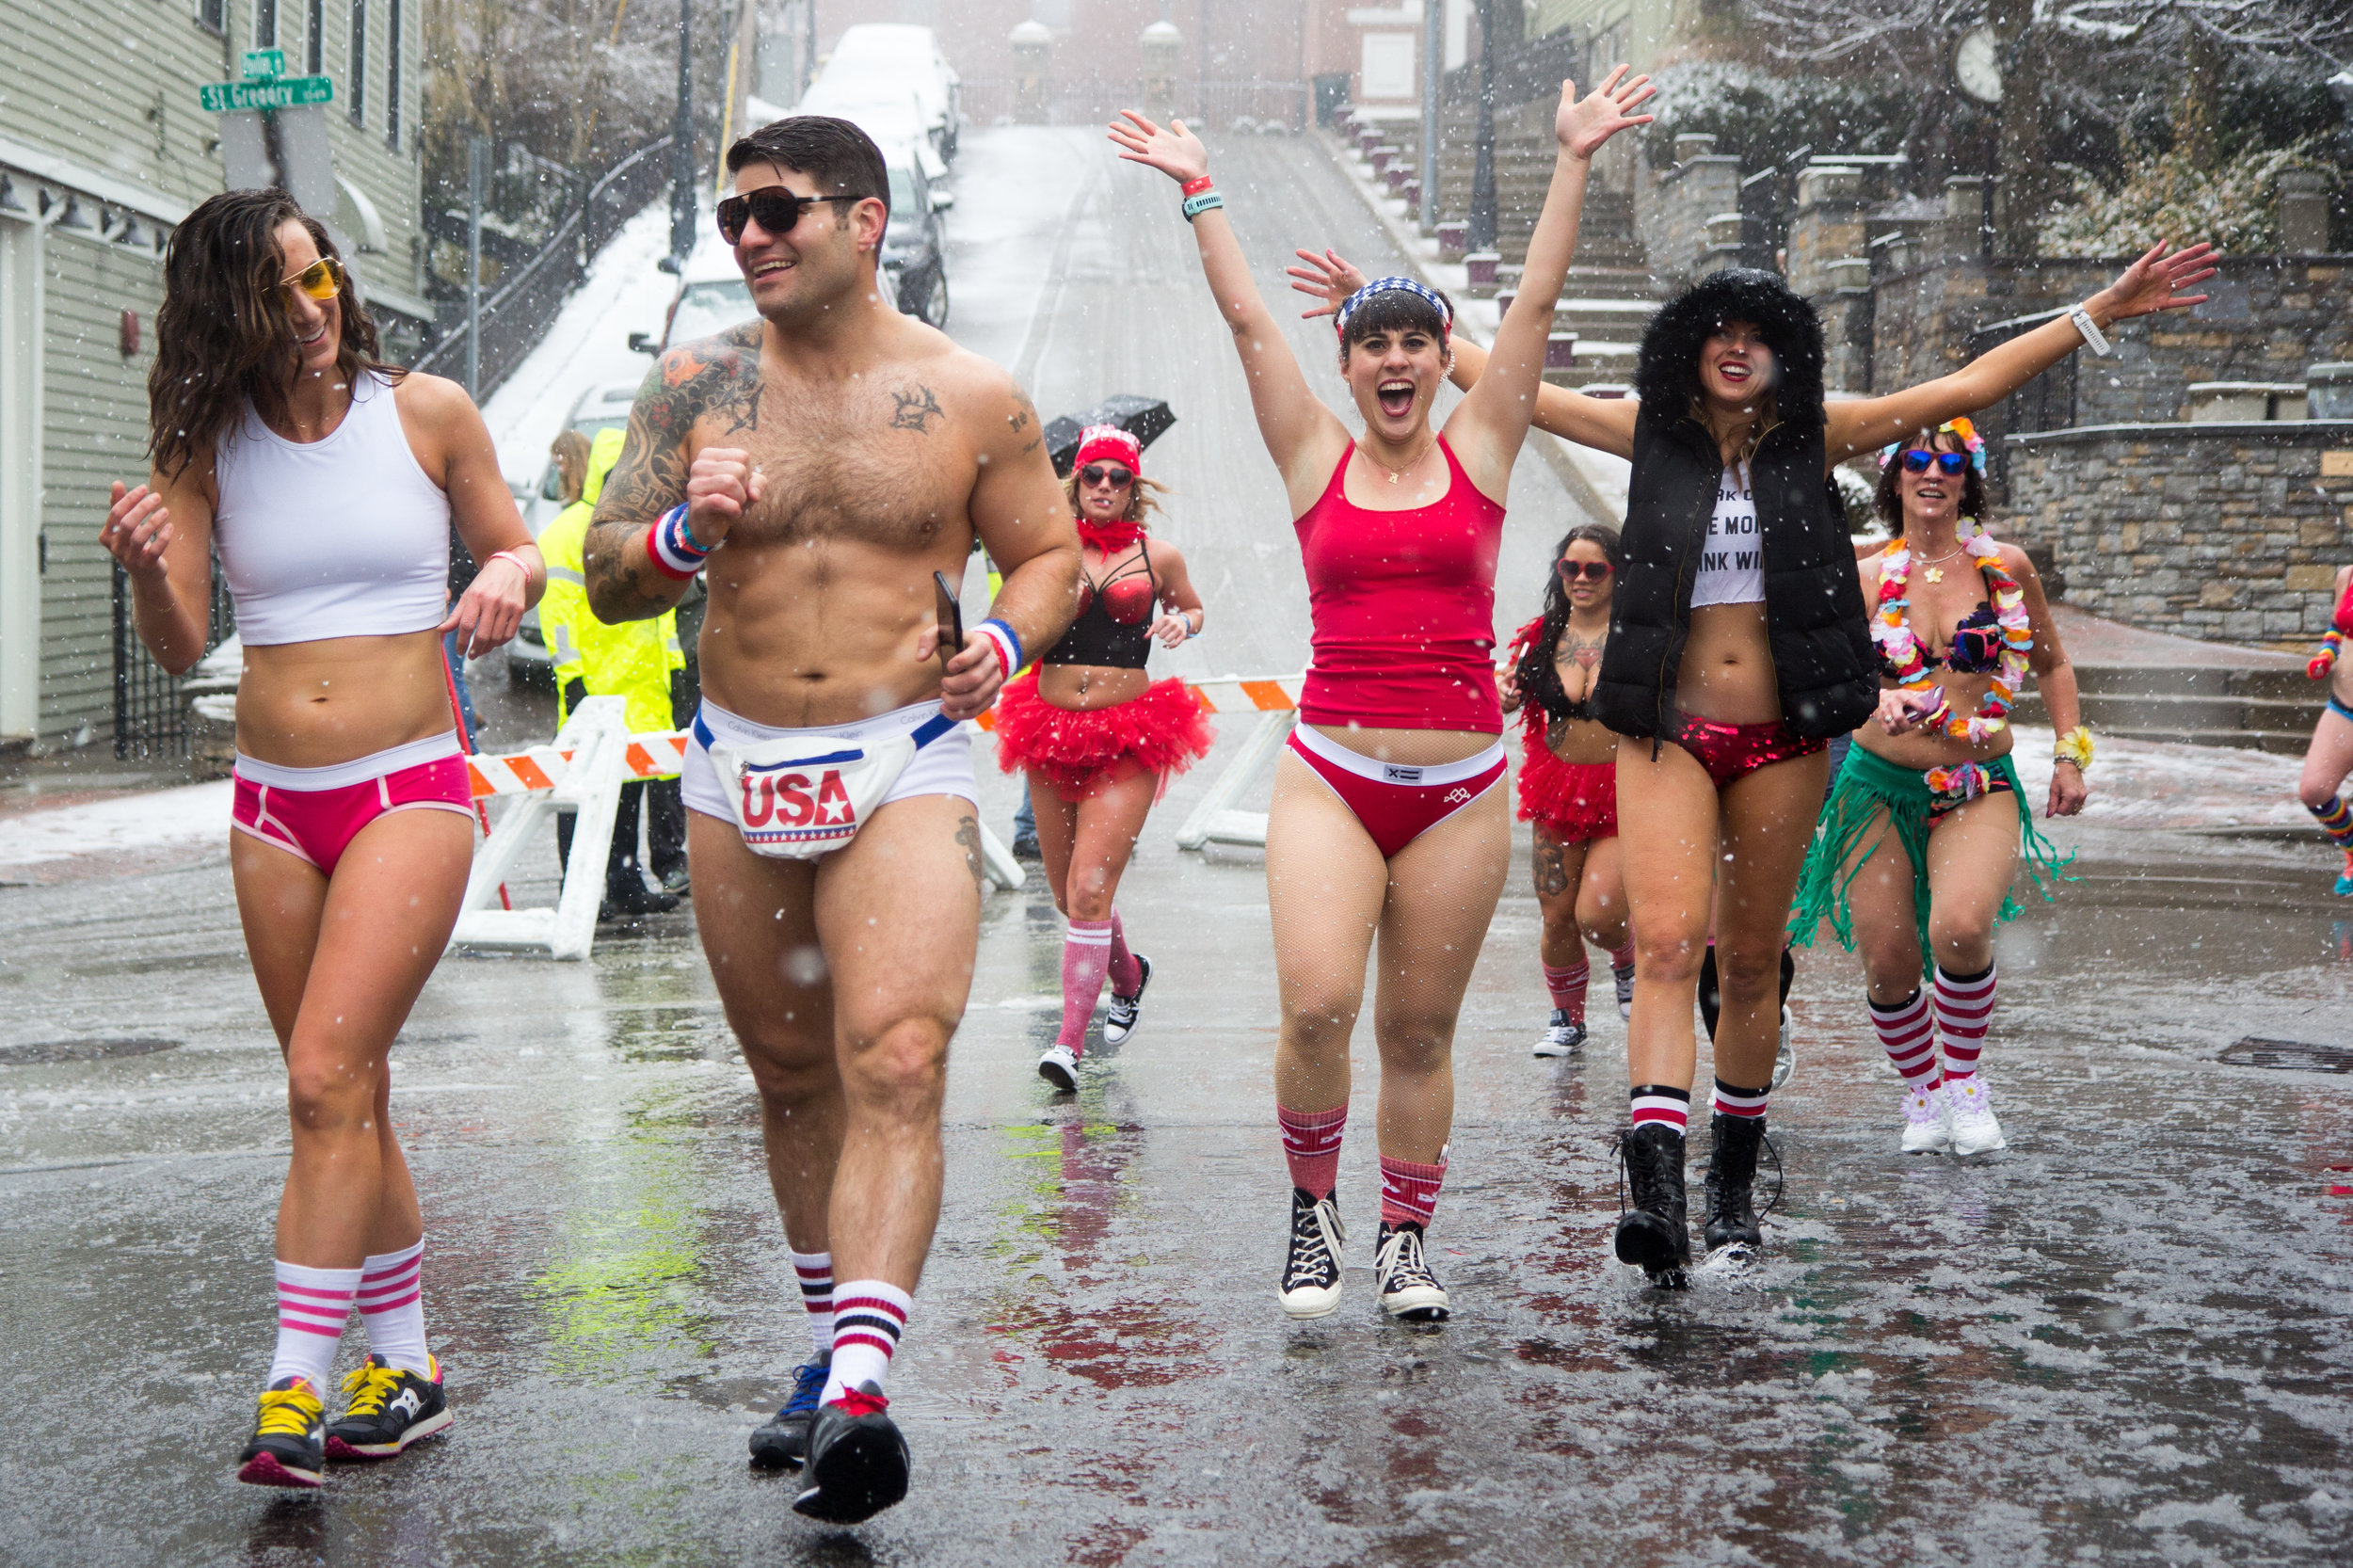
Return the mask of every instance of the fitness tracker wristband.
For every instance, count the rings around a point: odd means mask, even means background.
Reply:
[[[2078,331],[2087,346],[2098,357],[2106,357],[2114,351],[2109,340],[2103,334],[2086,308],[2079,304],[2070,308],[2068,314],[2069,319]]]
[[[659,519],[647,535],[647,547],[649,557],[656,569],[673,579],[682,581],[693,578],[704,566],[711,549],[700,545],[687,525],[688,506],[681,503]]]
[[[1198,195],[1186,198],[1181,204],[1182,215],[1189,223],[1193,221],[1202,213],[1221,208],[1225,205],[1222,196],[1212,188]]]

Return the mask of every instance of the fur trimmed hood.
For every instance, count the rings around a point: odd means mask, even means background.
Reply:
[[[1695,391],[1698,354],[1720,320],[1745,320],[1755,324],[1774,357],[1779,374],[1773,390],[1779,421],[1797,427],[1818,427],[1823,420],[1824,347],[1819,322],[1812,304],[1794,293],[1780,275],[1755,268],[1730,268],[1709,275],[1662,307],[1652,319],[1640,344],[1634,389],[1646,407],[1661,412],[1684,408]]]

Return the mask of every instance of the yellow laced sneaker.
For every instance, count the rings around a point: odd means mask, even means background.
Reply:
[[[325,1415],[323,1402],[306,1379],[296,1376],[280,1379],[260,1396],[256,1432],[241,1453],[237,1479],[248,1484],[312,1490],[323,1484]]]
[[[438,1358],[428,1357],[429,1372],[424,1374],[395,1368],[371,1353],[362,1365],[345,1376],[341,1386],[348,1398],[346,1412],[325,1430],[325,1454],[334,1460],[394,1458],[412,1443],[445,1430],[455,1418],[446,1402]]]

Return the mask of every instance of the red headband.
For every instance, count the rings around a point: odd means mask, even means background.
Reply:
[[[1107,457],[1123,463],[1133,472],[1140,473],[1141,445],[1134,436],[1115,425],[1100,424],[1086,427],[1081,431],[1080,444],[1073,467],[1081,469],[1093,461]]]

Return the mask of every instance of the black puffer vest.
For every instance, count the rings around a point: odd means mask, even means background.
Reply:
[[[1850,536],[1827,479],[1822,427],[1782,424],[1767,433],[1750,467],[1761,540],[1768,633],[1785,722],[1798,736],[1825,739],[1853,730],[1873,713],[1880,685]],[[1689,598],[1723,468],[1716,441],[1694,418],[1644,406],[1638,417],[1623,544],[1625,562],[1613,598],[1611,630],[1594,693],[1595,716],[1618,734],[1653,740],[1668,733],[1689,623]]]

